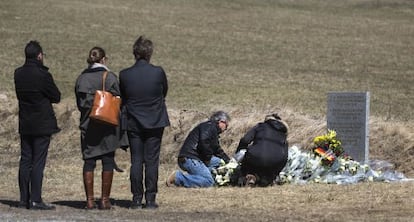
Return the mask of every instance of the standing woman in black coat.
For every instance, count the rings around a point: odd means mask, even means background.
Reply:
[[[19,106],[19,130],[21,146],[21,154],[19,166],[19,179],[20,197],[19,208],[47,210],[55,209],[55,207],[44,203],[42,199],[42,188],[43,172],[45,167],[51,136],[60,131],[57,125],[57,120],[51,103],[60,103],[61,94],[59,90],[56,86],[52,76],[48,71],[48,67],[42,65],[45,55],[38,41],[30,41],[25,48],[25,52],[26,60],[23,66],[15,70],[14,78],[15,88]]]
[[[245,185],[255,186],[253,185],[264,186],[271,185],[277,176],[287,163],[288,155],[288,144],[287,140],[288,126],[276,113],[271,115],[267,115],[264,122],[259,123],[247,132],[241,139],[237,148],[236,153],[246,148],[246,152],[241,164],[241,171]]]
[[[135,42],[133,46],[133,52],[136,61],[134,65],[121,71],[119,76],[120,82],[121,93],[123,100],[123,109],[126,109],[127,127],[127,131],[131,154],[131,162],[130,175],[132,198],[131,209],[136,209],[144,207],[151,209],[157,208],[156,197],[157,191],[159,159],[161,144],[164,128],[170,125],[169,119],[165,102],[168,89],[167,77],[162,67],[153,65],[150,62],[153,50],[153,42],[141,35]],[[145,193],[143,183],[143,171],[145,167]],[[145,194],[146,205],[142,205],[142,200]]]
[[[80,113],[81,146],[84,163],[83,168],[83,175],[84,185],[87,201],[85,209],[92,209],[96,208],[94,198],[94,192],[93,188],[94,180],[94,170],[96,166],[96,160],[102,160],[102,185],[100,209],[108,209],[112,208],[109,198],[110,194],[115,164],[114,158],[116,149],[120,147],[119,140],[119,127],[98,122],[90,119],[89,115],[91,111],[96,90],[102,90],[103,73],[108,72],[105,83],[105,90],[110,92],[115,96],[120,96],[120,91],[117,76],[107,68],[106,64],[107,58],[104,50],[100,47],[93,47],[90,51],[87,60],[88,66],[77,78],[75,87],[75,91],[77,106]]]

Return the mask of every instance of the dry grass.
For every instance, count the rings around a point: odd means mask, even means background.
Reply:
[[[414,203],[412,182],[400,183],[363,183],[352,185],[328,185],[320,184],[298,185],[287,185],[253,189],[228,187],[201,189],[169,188],[162,184],[167,175],[178,166],[174,164],[178,149],[189,130],[198,122],[204,120],[209,114],[193,110],[170,110],[171,121],[172,125],[166,131],[161,155],[160,176],[158,200],[161,207],[156,213],[145,211],[133,211],[127,209],[131,196],[129,186],[129,152],[117,151],[117,164],[127,172],[115,174],[111,197],[116,205],[114,212],[82,211],[84,196],[81,172],[82,163],[79,145],[79,134],[76,123],[78,115],[72,100],[66,100],[56,107],[58,117],[62,125],[63,131],[53,138],[44,179],[44,199],[58,206],[57,211],[44,213],[30,212],[9,207],[17,203],[18,195],[17,180],[19,148],[17,135],[9,131],[2,135],[14,136],[10,140],[1,142],[1,147],[8,147],[0,152],[1,166],[0,171],[1,183],[0,206],[1,218],[7,220],[43,220],[41,219],[80,221],[111,220],[126,221],[231,221],[237,219],[243,221],[257,220],[263,221],[410,221],[413,215],[411,207]],[[411,158],[413,150],[412,143],[412,135],[400,125],[391,125],[372,121],[372,132],[375,136],[371,144],[371,159],[387,160],[396,165],[396,169],[412,177],[414,173],[413,164]],[[278,110],[290,125],[291,129],[289,140],[306,148],[314,136],[324,132],[324,121],[303,115],[298,115],[286,108]],[[227,152],[231,154],[243,133],[267,112],[258,110],[254,113],[247,113],[241,110],[231,110],[230,114],[234,116],[231,127],[222,137],[222,143]],[[96,169],[95,196],[99,199],[100,189],[100,168]],[[16,125],[15,112],[7,116],[8,125]],[[387,140],[379,140],[385,137],[394,138]]]
[[[80,0],[66,1],[45,0],[28,2],[21,0],[3,2],[0,13],[2,30],[0,37],[4,46],[0,62],[3,71],[0,75],[3,89],[12,90],[13,86],[10,76],[14,68],[22,64],[22,48],[29,39],[39,39],[49,56],[46,61],[65,97],[73,97],[74,78],[86,67],[85,58],[89,49],[96,45],[104,46],[110,58],[109,67],[117,72],[133,63],[131,46],[137,35],[144,34],[154,40],[156,48],[152,61],[165,67],[171,86],[168,99],[169,106],[185,109],[210,110],[212,104],[226,108],[235,106],[250,109],[264,109],[268,106],[285,107],[295,107],[297,112],[304,112],[314,115],[322,115],[326,110],[326,92],[331,91],[370,91],[372,96],[372,114],[388,120],[413,121],[413,94],[411,89],[414,79],[412,56],[414,27],[412,23],[414,3],[409,0],[357,0],[337,1],[309,0],[292,1],[288,0],[252,2],[246,0],[205,2],[176,0],[170,1],[124,1],[120,3],[107,0],[85,2]]]
[[[414,95],[412,89],[414,74],[412,55],[414,43],[414,3],[409,0],[349,0],[341,1],[309,0],[253,1],[243,0],[225,1],[219,0],[205,1],[179,0],[165,1],[127,0],[123,1],[97,0],[86,1],[24,0],[0,1],[0,39],[3,44],[0,54],[1,78],[0,107],[0,204],[0,220],[10,220],[129,221],[231,221],[236,220],[275,221],[411,221],[414,215],[411,208],[414,204],[412,183],[364,183],[346,186],[330,185],[288,185],[259,189],[231,188],[187,189],[167,188],[161,184],[167,174],[176,168],[175,161],[178,150],[187,133],[194,125],[208,117],[213,110],[222,109],[228,111],[233,118],[230,129],[221,136],[224,150],[231,154],[244,132],[271,112],[278,112],[290,126],[289,142],[307,149],[315,136],[325,132],[326,92],[331,91],[371,91],[370,144],[370,158],[389,161],[408,177],[414,177],[414,138],[413,123]],[[116,210],[109,212],[94,211],[86,212],[80,209],[84,197],[81,176],[82,163],[79,144],[78,116],[73,97],[73,87],[75,78],[85,66],[87,50],[96,45],[104,46],[110,58],[110,68],[117,72],[133,63],[131,46],[138,34],[144,34],[154,40],[156,48],[152,61],[165,67],[170,83],[170,91],[167,99],[172,126],[166,129],[161,155],[159,200],[161,208],[155,212],[126,210],[130,197],[128,173],[130,155],[122,151],[117,152],[117,162],[127,172],[115,175],[112,196],[117,203]],[[30,39],[39,39],[48,56],[46,61],[65,99],[55,107],[62,132],[53,137],[44,180],[44,199],[58,205],[57,212],[36,212],[20,210],[9,206],[15,204],[18,199],[17,176],[19,152],[19,138],[17,132],[17,107],[11,75],[16,67],[23,63],[23,45]],[[98,179],[95,186],[98,191],[101,183]]]
[[[46,182],[44,187],[45,199],[57,205],[57,212],[37,212],[21,210],[7,207],[18,194],[16,187],[1,186],[9,193],[0,198],[0,209],[3,219],[16,220],[25,220],[41,219],[73,221],[210,221],[232,221],[236,220],[245,221],[410,221],[412,216],[412,206],[414,202],[412,195],[412,183],[363,183],[355,185],[323,185],[319,184],[303,185],[288,185],[265,188],[234,188],[228,187],[199,189],[169,188],[160,183],[158,199],[160,207],[156,212],[141,210],[135,211],[127,209],[130,200],[128,174],[115,174],[112,192],[113,201],[116,205],[115,210],[108,212],[82,210],[83,191],[80,173],[80,167],[72,167],[70,172],[67,168],[59,167],[60,163],[50,161],[46,176]],[[175,166],[164,164],[161,168],[161,177],[165,178],[167,172],[171,171]],[[6,179],[14,180],[17,172],[12,169]],[[98,179],[95,185],[97,192],[95,196],[99,198],[100,183]],[[55,180],[52,175],[56,175],[60,178]],[[66,175],[60,175],[63,170]]]

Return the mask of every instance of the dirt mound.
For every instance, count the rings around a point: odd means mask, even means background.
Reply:
[[[409,123],[401,123],[386,121],[380,119],[376,117],[371,117],[370,122],[370,159],[385,160],[395,165],[395,169],[409,176],[414,176],[414,160],[411,158],[414,154],[413,129],[409,127]],[[175,163],[177,153],[188,132],[198,123],[207,119],[211,112],[203,112],[195,110],[182,110],[170,108],[169,113],[171,122],[171,126],[167,128],[164,134],[161,158],[161,163]],[[65,99],[60,103],[55,106],[56,115],[58,119],[58,123],[62,130],[59,134],[55,135],[52,141],[52,146],[57,147],[63,151],[58,153],[66,158],[71,157],[79,158],[79,135],[78,124],[79,113],[76,108],[75,101],[73,99]],[[296,144],[305,149],[310,149],[314,137],[325,133],[326,129],[326,122],[325,118],[309,116],[305,114],[299,114],[287,108],[281,108],[272,110],[279,113],[282,118],[289,124],[290,129],[290,133],[288,138],[291,145]],[[0,113],[2,120],[0,124],[0,135],[3,139],[0,142],[0,152],[14,153],[19,154],[19,139],[17,130],[18,124],[18,111],[16,99],[6,93],[0,93],[0,100],[1,104]],[[265,115],[270,112],[267,110],[243,110],[234,108],[227,110],[232,118],[230,128],[221,137],[223,149],[229,154],[232,154],[238,144],[239,140],[248,129],[259,121],[262,121]],[[52,155],[48,158],[55,158]]]

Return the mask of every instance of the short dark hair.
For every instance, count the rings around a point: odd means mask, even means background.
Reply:
[[[33,59],[37,58],[37,56],[41,53],[43,53],[42,48],[37,40],[33,40],[28,43],[27,44],[25,48],[25,57],[28,59]]]
[[[139,36],[139,37],[135,42],[133,46],[133,53],[135,57],[136,60],[145,59],[143,60],[149,61],[152,55],[153,51],[153,45],[152,41],[148,39],[143,36]]]

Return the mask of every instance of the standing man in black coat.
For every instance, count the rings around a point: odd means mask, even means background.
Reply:
[[[42,199],[42,188],[43,172],[45,167],[51,135],[60,131],[52,105],[52,103],[59,103],[61,94],[54,82],[52,75],[48,71],[48,67],[43,65],[43,60],[45,56],[38,41],[30,41],[25,48],[25,54],[26,60],[23,66],[16,69],[14,74],[15,88],[19,106],[19,130],[21,146],[21,154],[19,166],[19,175],[20,201],[18,207],[21,208],[45,210],[51,210],[56,207],[44,203]]]
[[[123,103],[123,107],[126,111],[128,136],[131,152],[131,167],[130,171],[131,191],[133,196],[130,208],[133,209],[144,208],[155,209],[159,205],[155,202],[157,191],[159,159],[160,149],[164,128],[170,125],[169,119],[165,102],[165,98],[168,90],[168,85],[166,75],[162,67],[150,64],[150,60],[153,52],[153,45],[152,41],[140,35],[134,44],[133,51],[136,61],[134,65],[121,71],[119,75],[121,95]],[[143,185],[143,172],[145,166],[145,193]],[[142,200],[145,195],[146,204],[142,205]]]

